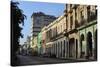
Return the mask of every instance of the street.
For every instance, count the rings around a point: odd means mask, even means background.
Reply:
[[[47,57],[45,58],[44,57],[38,57],[38,56],[23,56],[23,55],[18,55],[18,57],[20,61],[20,64],[18,64],[22,66],[22,65],[38,65],[38,64],[56,64],[56,63],[70,63],[70,62],[78,62],[81,61],[83,62],[88,60],[65,60],[65,59],[57,59],[57,58],[47,58]],[[89,61],[89,60],[88,61]]]
[[[20,60],[20,65],[31,65],[44,64],[50,64],[55,63],[68,62],[68,60],[63,60],[55,58],[47,58],[34,56],[26,56],[18,55],[18,57]]]

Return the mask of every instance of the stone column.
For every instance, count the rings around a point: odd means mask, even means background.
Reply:
[[[61,59],[61,43],[60,41],[59,47],[60,51],[59,52],[59,56]]]
[[[60,59],[62,56],[62,45],[60,41]]]
[[[54,49],[55,53],[54,53],[56,56],[56,44],[54,44]]]
[[[57,55],[59,59],[59,44],[57,44]]]
[[[65,50],[65,58],[67,58],[67,41],[65,39],[65,48],[64,46]]]
[[[62,57],[62,52],[63,54],[62,49],[63,46],[61,41],[61,59]]]
[[[56,53],[58,59],[58,42],[56,47],[57,47],[56,51],[57,49],[57,55]]]
[[[67,57],[69,60],[69,39],[67,37]]]
[[[53,49],[51,45],[50,49],[51,47],[51,55],[53,53]]]
[[[54,43],[52,49],[53,49],[53,53],[51,54],[54,54]]]
[[[73,28],[75,28],[75,9],[73,9]]]
[[[64,54],[63,52],[64,48],[63,50],[64,44],[62,42],[62,57],[63,59],[63,54]]]

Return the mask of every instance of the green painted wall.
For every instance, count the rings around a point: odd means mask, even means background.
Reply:
[[[82,43],[83,47],[82,48],[83,50],[81,51],[85,51],[85,56],[87,51],[86,48],[86,42],[87,38],[86,40],[87,36],[87,33],[90,32],[92,33],[92,38],[94,36],[94,32],[95,32],[97,28],[97,24],[92,24],[94,25],[91,25],[79,30],[79,36],[80,38],[83,33],[84,37],[84,41]],[[94,37],[93,39],[93,46],[94,46]],[[80,44],[78,45],[80,46]],[[81,47],[79,47],[79,48],[80,48]],[[79,53],[79,55],[80,55],[80,54]],[[94,48],[94,47],[93,47],[93,48]]]
[[[38,49],[38,53],[40,53],[41,49],[41,45],[42,47],[41,42],[42,37],[41,33],[42,32],[38,33],[37,42]]]

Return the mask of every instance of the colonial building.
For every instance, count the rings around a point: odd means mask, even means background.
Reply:
[[[88,6],[79,6],[81,7],[78,7],[82,9],[77,11],[79,11],[80,19],[82,19],[78,21],[80,21],[80,26],[77,28],[79,36],[79,43],[78,48],[79,46],[78,50],[80,59],[81,58],[85,58],[92,59],[97,59],[97,10],[95,5],[90,5],[92,6],[86,5]]]
[[[46,53],[46,26],[42,28],[41,33],[41,42],[42,54],[41,52],[42,55]]]
[[[39,33],[41,32],[41,30],[44,26],[46,26],[55,20],[56,18],[55,16],[52,16],[52,15],[47,15],[41,12],[34,13],[32,14],[31,19],[32,19],[32,35],[31,35],[32,38],[31,41],[32,42],[31,45],[35,46],[34,45],[37,45],[36,48],[38,48],[38,53],[40,53],[40,47],[42,46],[40,45],[40,41],[39,42],[40,38],[38,36],[40,36],[40,34]],[[35,40],[35,41],[32,40]],[[36,38],[37,38],[37,39]],[[36,39],[36,40],[35,39]],[[36,41],[37,40],[37,41]],[[36,42],[35,41],[36,41]],[[36,44],[37,43],[37,44]]]
[[[66,34],[68,35],[66,35],[68,39],[69,49],[68,47],[69,52],[68,55],[69,53],[69,58],[83,58],[94,59],[97,51],[95,50],[97,49],[96,46],[97,45],[96,40],[97,42],[96,37],[96,33],[95,33],[97,29],[97,13],[96,6],[94,5],[74,5],[70,4],[65,6],[67,7],[66,14],[66,18],[68,19],[67,22],[68,27],[67,25],[67,30]]]
[[[64,49],[64,48],[66,45],[65,46],[66,42],[66,36],[64,35],[64,31],[66,28],[66,17],[63,15],[61,16],[53,22],[49,24],[49,25],[44,27],[41,32],[42,34],[42,43],[41,44],[43,45],[44,53],[46,53],[50,56],[54,56],[60,58],[64,58],[66,53],[67,53]]]
[[[40,32],[43,33],[41,42],[42,43],[40,44],[45,46],[44,53],[46,53],[50,55],[51,57],[52,55],[58,58],[73,59],[93,59],[93,60],[97,59],[97,10],[95,5],[77,5],[67,4],[65,9],[64,14],[54,21],[48,25],[44,28],[42,28],[44,29]]]

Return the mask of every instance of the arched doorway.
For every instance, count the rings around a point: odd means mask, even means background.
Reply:
[[[85,54],[84,45],[84,43],[83,43],[85,39],[83,34],[81,34],[80,41],[80,55],[81,53],[80,57],[83,58]]]
[[[97,48],[97,29],[95,32],[95,44]]]
[[[61,40],[60,49],[60,57],[62,57],[62,42]]]
[[[57,58],[57,43],[55,44],[56,46],[56,54],[55,52]]]
[[[78,39],[76,39],[76,59],[78,55]]]
[[[57,47],[56,48],[56,56],[58,59],[58,41],[56,44]]]
[[[63,44],[64,42],[63,47],[63,57],[65,57],[65,53],[66,45],[65,47],[66,44],[64,39]]]
[[[60,43],[58,41],[58,50],[57,48],[58,55],[58,59],[60,55]]]
[[[97,29],[94,34],[95,34],[94,38],[95,37],[94,41],[95,39],[95,46],[94,50],[95,48],[94,53],[94,58],[97,59]]]
[[[74,57],[75,49],[75,39],[73,38],[72,37],[69,41],[69,57]]]
[[[55,53],[55,44],[53,44],[53,56]]]
[[[93,55],[92,52],[92,46],[93,48],[92,41],[92,34],[93,33],[89,32],[87,34],[87,58],[91,57]]]

